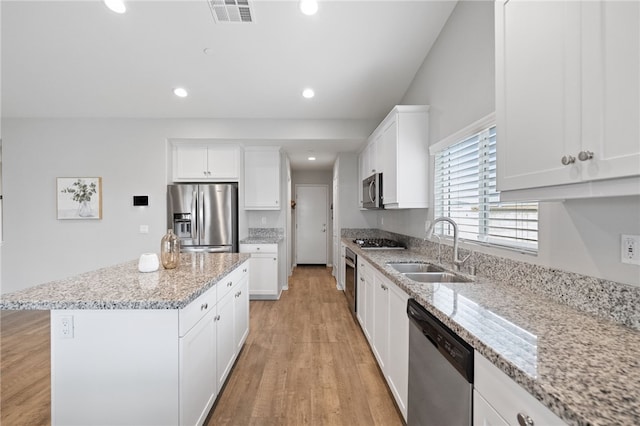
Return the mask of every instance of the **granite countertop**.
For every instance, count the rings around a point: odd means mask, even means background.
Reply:
[[[179,309],[184,307],[235,269],[249,258],[250,254],[228,253],[181,253],[179,266],[175,269],[160,269],[156,272],[142,273],[138,271],[137,260],[85,273],[66,279],[50,282],[12,293],[0,295],[0,309],[15,310],[97,309]]]
[[[283,240],[283,236],[251,236],[253,237],[248,237],[239,241],[240,244],[276,244]]]
[[[419,283],[408,279],[385,264],[389,262],[431,261],[411,250],[362,250],[349,239],[343,237],[342,242],[400,287],[470,344],[480,354],[489,360],[567,423],[571,425],[640,425],[640,331],[592,316],[524,289],[489,281],[478,277],[471,283]]]

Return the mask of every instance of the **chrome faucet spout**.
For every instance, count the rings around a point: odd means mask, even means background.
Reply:
[[[439,217],[429,224],[427,221],[426,236],[428,239],[433,233],[434,227],[436,223],[441,222],[446,222],[450,224],[453,228],[453,264],[455,269],[459,270],[466,260],[468,260],[471,254],[460,260],[458,256],[458,226],[456,222],[452,219],[448,217]]]

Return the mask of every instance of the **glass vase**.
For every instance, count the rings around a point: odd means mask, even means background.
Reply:
[[[161,263],[165,269],[173,269],[177,267],[179,263],[180,248],[180,244],[179,240],[177,236],[172,229],[169,229],[166,235],[162,237],[161,244]]]

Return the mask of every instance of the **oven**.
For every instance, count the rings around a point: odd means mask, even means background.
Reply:
[[[345,293],[350,311],[355,317],[356,311],[356,296],[357,259],[357,255],[347,247],[345,247]]]

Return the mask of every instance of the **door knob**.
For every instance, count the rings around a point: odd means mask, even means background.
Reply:
[[[574,163],[575,163],[576,158],[570,155],[569,155],[567,156],[563,156],[561,160],[562,164],[564,165],[568,165]]]

